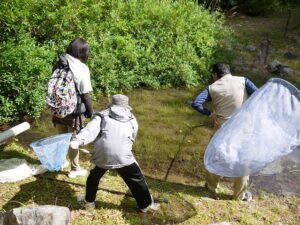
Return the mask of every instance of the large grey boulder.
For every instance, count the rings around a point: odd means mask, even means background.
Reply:
[[[294,34],[290,35],[288,35],[288,37],[291,41],[295,43],[300,44],[300,37],[298,35]]]
[[[244,48],[248,51],[251,52],[255,52],[256,50],[256,46],[254,45],[248,45]]]
[[[43,205],[45,206],[40,206],[28,208],[15,208],[7,212],[0,213],[0,225],[69,225],[71,220],[71,214],[69,208],[65,207],[49,205]]]
[[[269,64],[267,68],[269,72],[274,73],[272,74],[276,74],[282,76],[289,75],[294,71],[288,66],[283,64],[277,60],[272,61],[270,64]]]
[[[297,59],[299,55],[298,54],[297,52],[293,51],[287,51],[284,53],[284,57],[290,59]]]

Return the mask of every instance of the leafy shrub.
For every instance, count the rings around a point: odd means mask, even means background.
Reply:
[[[55,53],[45,46],[40,47],[26,34],[19,36],[20,39],[13,39],[0,46],[0,106],[0,124],[10,122],[16,119],[22,118],[26,116],[31,118],[35,118],[39,116],[41,111],[45,108],[44,103],[44,98],[47,86],[47,81],[49,77],[49,70]]]
[[[3,0],[0,6],[0,41],[4,43],[3,51],[7,60],[30,61],[13,68],[6,66],[1,56],[1,70],[7,77],[14,76],[21,80],[33,81],[42,86],[35,85],[29,91],[22,89],[22,81],[19,87],[13,87],[9,89],[18,89],[15,95],[16,99],[11,98],[8,89],[1,90],[0,102],[4,105],[1,123],[25,115],[36,117],[44,108],[43,98],[45,94],[46,82],[50,75],[52,62],[58,54],[63,53],[71,40],[79,36],[87,40],[91,47],[92,54],[88,64],[91,70],[94,90],[97,94],[104,93],[108,94],[141,86],[157,88],[161,86],[190,86],[209,81],[209,66],[217,60],[229,60],[229,56],[223,45],[224,41],[230,41],[231,31],[223,25],[224,20],[221,14],[208,12],[196,3],[191,1],[153,0],[142,1],[138,0],[124,1],[102,0],[104,1],[92,0],[85,1],[79,0]],[[22,102],[28,101],[30,92],[35,100],[30,103],[30,111]],[[4,83],[11,86],[17,85],[15,81]],[[20,48],[28,50],[19,52]],[[10,107],[14,110],[6,110]]]

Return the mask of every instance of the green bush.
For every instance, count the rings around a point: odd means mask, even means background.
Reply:
[[[209,81],[209,66],[217,60],[231,60],[224,46],[225,41],[230,41],[231,31],[223,25],[224,19],[220,13],[210,13],[195,2],[181,0],[177,1],[167,0],[149,0],[145,1],[135,0],[129,1],[95,0],[3,0],[0,6],[0,40],[3,44],[1,56],[1,73],[5,73],[6,81],[5,85],[14,86],[1,91],[0,100],[2,105],[0,124],[23,116],[36,117],[44,108],[44,99],[47,79],[50,77],[52,62],[58,54],[63,53],[71,40],[79,36],[87,40],[91,46],[92,54],[88,64],[91,70],[94,90],[96,94],[104,93],[108,94],[143,86],[157,88],[161,86],[190,86]],[[20,81],[25,80],[39,84],[31,87],[30,92],[22,88],[22,81],[19,88],[16,81],[9,82],[13,73],[13,79]],[[12,67],[6,65],[6,61],[13,63],[20,60],[25,63]],[[19,89],[13,98],[7,89]],[[27,107],[21,102],[30,102]],[[33,99],[32,103],[28,99]]]
[[[41,112],[45,107],[44,100],[47,87],[47,82],[49,78],[49,73],[52,61],[55,56],[54,52],[49,50],[46,45],[41,47],[37,46],[33,39],[26,34],[24,34],[19,36],[20,39],[12,39],[0,46],[0,106],[0,124],[11,122],[17,119],[21,119],[25,117],[31,118],[35,118],[39,116]]]

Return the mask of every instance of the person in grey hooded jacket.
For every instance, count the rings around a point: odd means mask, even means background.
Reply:
[[[154,203],[149,191],[147,184],[139,166],[132,152],[132,146],[137,135],[138,128],[138,124],[136,119],[132,113],[131,108],[128,104],[128,97],[124,95],[118,94],[112,96],[112,105],[107,109],[95,114],[85,128],[72,138],[70,145],[71,148],[76,149],[80,146],[88,144],[94,141],[94,149],[92,152],[92,162],[95,164],[95,168],[91,170],[86,183],[86,194],[84,199],[86,208],[94,208],[95,206],[94,202],[101,177],[110,169],[116,169],[119,174],[123,179],[131,191],[141,211],[145,212],[151,209],[157,209],[159,205]]]

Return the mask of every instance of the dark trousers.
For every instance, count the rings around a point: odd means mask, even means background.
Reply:
[[[152,200],[147,184],[143,175],[139,167],[136,163],[131,164],[131,165],[116,169],[118,173],[122,178],[129,188],[132,194],[136,201],[139,208],[141,209],[145,208],[151,204]],[[85,200],[88,202],[95,202],[96,195],[98,188],[99,182],[103,175],[106,173],[107,169],[100,168],[96,166],[95,168],[91,170],[86,183],[86,191]]]

